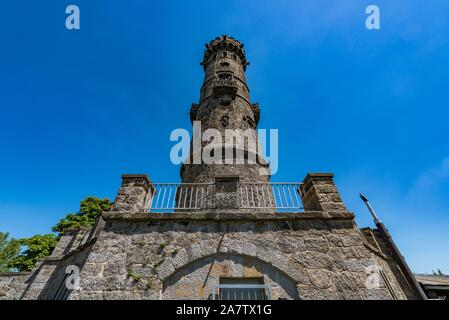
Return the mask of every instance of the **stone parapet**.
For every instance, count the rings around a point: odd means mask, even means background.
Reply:
[[[301,196],[304,208],[307,211],[330,211],[332,212],[347,211],[347,210],[338,192],[338,190],[333,180],[333,174],[329,173],[309,173],[304,180],[300,188]]]
[[[127,212],[136,212],[143,211],[149,206],[154,190],[152,183],[146,175],[142,174],[126,174],[122,176],[122,183],[116,197],[111,211],[116,212],[122,211]]]

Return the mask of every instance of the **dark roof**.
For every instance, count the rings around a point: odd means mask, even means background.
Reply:
[[[449,288],[449,276],[445,276],[427,275],[415,275],[416,278],[419,283],[425,286],[448,286]]]

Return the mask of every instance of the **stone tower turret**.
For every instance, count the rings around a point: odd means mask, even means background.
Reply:
[[[250,94],[245,73],[248,63],[242,43],[231,37],[223,35],[207,43],[202,63],[205,73],[204,81],[200,93],[200,101],[191,105],[190,116],[192,123],[201,124],[201,135],[207,130],[221,134],[221,140],[214,138],[197,145],[193,141],[191,150],[190,163],[184,163],[181,169],[181,178],[184,183],[215,182],[220,179],[232,179],[242,182],[269,182],[269,169],[265,159],[258,153],[257,134],[256,130],[260,115],[259,105],[251,103]],[[222,159],[223,163],[206,164],[202,156],[204,152],[218,159]],[[218,147],[212,152],[212,146],[220,145],[221,151]],[[220,150],[221,155],[212,154]],[[195,162],[195,155],[201,162]]]

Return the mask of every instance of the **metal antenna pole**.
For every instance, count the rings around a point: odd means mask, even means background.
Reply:
[[[426,295],[417,281],[414,275],[397,247],[388,231],[388,230],[380,220],[366,197],[360,193],[359,195],[367,207],[370,212],[377,227],[380,233],[383,237],[390,249],[395,259],[398,263],[404,275],[408,281],[410,285],[416,292],[419,298],[423,300],[427,300],[428,299]]]
[[[363,194],[359,193],[360,198],[363,200],[368,209],[371,214],[376,225],[381,222],[371,205],[368,200]]]

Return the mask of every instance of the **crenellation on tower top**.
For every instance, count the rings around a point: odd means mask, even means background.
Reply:
[[[222,35],[212,40],[206,44],[206,49],[204,53],[203,61],[201,63],[206,70],[208,64],[214,60],[210,60],[220,51],[229,51],[232,57],[237,60],[238,58],[245,71],[246,67],[249,63],[246,58],[246,54],[244,50],[243,51],[244,44],[232,37],[226,35]],[[236,56],[232,56],[232,54]]]

